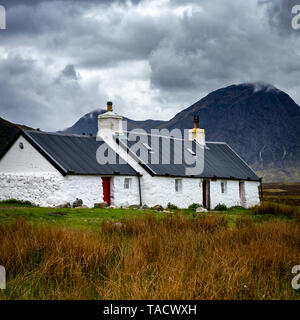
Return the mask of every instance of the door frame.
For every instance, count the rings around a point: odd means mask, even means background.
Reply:
[[[246,201],[245,186],[245,181],[239,181],[239,197],[241,206],[245,207],[246,205]]]
[[[210,200],[210,180],[208,179],[203,179],[202,186],[202,201],[203,207],[209,210],[210,210],[211,201]]]
[[[101,177],[102,181],[102,186],[103,198],[103,202],[107,202],[108,206],[111,206],[111,177]]]

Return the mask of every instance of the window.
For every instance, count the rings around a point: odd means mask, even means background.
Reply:
[[[124,181],[124,189],[130,189],[131,187],[131,180],[133,179],[129,178],[125,178]]]
[[[223,194],[227,193],[227,181],[221,181],[221,193]]]
[[[182,179],[175,179],[175,192],[182,192]]]

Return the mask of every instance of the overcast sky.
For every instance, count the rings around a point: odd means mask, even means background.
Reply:
[[[99,108],[105,108],[107,100],[113,100],[115,112],[136,120],[155,119],[167,120],[211,91],[233,84],[245,82],[267,82],[288,93],[300,105],[300,30],[294,31],[291,26],[291,9],[298,0],[184,0],[147,0],[143,1],[67,0],[56,1],[36,0],[0,0],[6,9],[7,30],[0,30],[0,116],[11,121],[51,131],[70,126],[86,113]]]

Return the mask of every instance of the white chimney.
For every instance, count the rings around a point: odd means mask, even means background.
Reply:
[[[200,116],[196,115],[194,117],[194,128],[189,130],[189,140],[191,141],[196,140],[199,144],[204,145],[205,145],[205,130],[203,129],[199,129],[199,117]]]
[[[106,113],[102,114],[98,116],[98,130],[97,137],[101,137],[104,135],[103,134],[107,135],[112,135],[117,133],[121,134],[123,132],[122,121],[123,117],[113,112],[112,106],[112,102],[108,101],[110,102],[107,102],[107,108]]]

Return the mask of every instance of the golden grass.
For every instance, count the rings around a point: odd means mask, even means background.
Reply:
[[[8,276],[7,289],[0,291],[0,299],[295,299],[299,298],[299,293],[291,287],[291,268],[300,262],[300,225],[289,221],[270,221],[255,225],[247,218],[238,220],[237,227],[229,228],[225,217],[221,215],[192,218],[180,217],[157,219],[153,217],[127,220],[118,224],[106,221],[98,231],[68,229],[56,226],[37,226],[21,220],[9,225],[0,226],[0,263],[6,268]]]
[[[265,202],[261,204],[252,208],[253,213],[256,214],[271,214],[277,216],[285,216],[289,218],[296,218],[296,219],[300,217],[300,210],[295,206],[291,206],[283,204],[276,203],[270,202]]]

